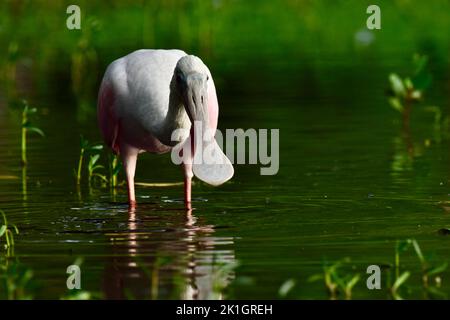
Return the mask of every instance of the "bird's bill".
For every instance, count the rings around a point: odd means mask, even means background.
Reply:
[[[214,139],[207,141],[203,141],[202,146],[194,149],[193,174],[199,179],[211,185],[216,186],[220,185],[229,180],[234,175],[234,169],[230,161],[220,148],[216,140]]]
[[[199,179],[211,185],[216,186],[220,185],[229,180],[234,175],[234,170],[230,161],[221,149],[214,137],[215,129],[210,128],[207,100],[201,99],[192,99],[188,102],[189,116],[191,119],[192,125],[190,138],[193,148],[193,159],[192,166],[194,175]],[[197,102],[194,105],[193,101]]]

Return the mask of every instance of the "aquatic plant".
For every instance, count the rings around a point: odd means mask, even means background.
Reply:
[[[0,226],[0,239],[4,238],[6,243],[5,244],[3,248],[8,249],[14,246],[15,243],[14,238],[14,232],[19,235],[19,231],[16,225],[13,224],[9,226],[6,215],[1,209],[0,212],[3,218],[3,225]]]
[[[293,278],[286,280],[280,287],[278,291],[278,293],[279,297],[284,298],[292,291],[296,284],[296,282]]]
[[[81,135],[80,136],[80,152],[77,169],[75,173],[77,184],[80,184],[81,180],[82,171],[82,167],[84,159],[85,154],[89,152],[97,152],[97,153],[103,149],[103,145],[99,144],[90,144],[88,140],[86,139]],[[96,162],[98,159],[93,164],[93,169],[96,165]]]
[[[322,274],[316,274],[308,278],[308,282],[323,281],[330,297],[330,299],[334,300],[338,298],[340,292],[343,292],[345,299],[350,300],[352,297],[352,292],[355,285],[359,282],[360,278],[360,274],[346,273],[344,274],[342,270],[341,270],[344,265],[350,262],[350,258],[346,258],[331,264],[324,262]]]
[[[447,269],[448,263],[446,262],[435,265],[423,254],[421,248],[416,240],[411,240],[412,245],[417,256],[420,262],[422,273],[422,283],[425,290],[429,293],[433,294],[437,294],[438,296],[443,295],[437,289],[440,285],[441,281],[441,277],[439,275]],[[436,287],[430,286],[429,279],[434,276]]]
[[[25,165],[27,164],[27,132],[34,132],[42,136],[44,136],[44,132],[39,128],[32,125],[29,119],[30,114],[34,114],[38,111],[37,110],[36,108],[30,108],[26,100],[23,100],[23,104],[24,106],[22,114],[22,125],[21,144],[22,164]]]
[[[110,188],[114,188],[118,186],[118,176],[120,172],[121,168],[121,164],[118,160],[118,156],[116,155],[110,155],[109,160],[109,178]]]
[[[424,91],[430,86],[432,79],[431,73],[427,71],[428,56],[415,54],[413,58],[413,62],[415,69],[412,77],[401,78],[398,74],[392,72],[389,76],[390,90],[389,101],[392,107],[398,111],[403,112],[409,103],[420,101],[423,97]]]
[[[214,262],[211,275],[212,291],[208,293],[207,299],[217,299],[224,298],[227,292],[226,291],[229,285],[231,279],[235,278],[234,274],[236,269],[240,266],[240,261],[236,260],[230,262],[220,261],[214,256],[213,260]]]
[[[134,258],[136,265],[145,275],[150,281],[150,294],[149,299],[153,300],[157,300],[159,295],[159,287],[160,281],[159,272],[162,267],[170,263],[171,259],[165,257],[157,256],[150,268],[140,258],[136,257]],[[125,293],[128,299],[135,299],[135,298],[130,291],[126,291]]]
[[[397,300],[403,299],[402,298],[399,293],[399,289],[406,281],[410,277],[411,273],[410,271],[405,271],[400,274],[400,254],[407,251],[411,247],[412,247],[420,263],[422,283],[425,292],[430,295],[440,297],[445,296],[438,288],[442,281],[439,275],[447,269],[448,265],[446,262],[435,265],[424,255],[418,243],[415,239],[407,239],[396,242],[395,253],[395,260],[394,264],[395,270],[395,280],[390,290],[393,298]],[[436,285],[432,287],[429,282],[430,277],[434,277]]]
[[[422,100],[425,90],[430,86],[432,79],[431,73],[427,70],[428,60],[428,56],[415,54],[413,58],[414,71],[411,77],[402,78],[398,74],[394,73],[389,74],[389,87],[388,98],[389,104],[403,115],[403,123],[404,127],[408,127],[409,125],[411,110],[413,104],[421,100]]]
[[[404,299],[400,296],[399,292],[399,289],[406,281],[410,276],[412,274],[408,271],[405,271],[396,278],[391,288],[390,287],[390,292],[392,296],[395,300],[400,300]]]
[[[450,123],[450,119],[448,116],[444,116],[442,110],[439,106],[427,106],[424,110],[433,114],[433,128],[434,140],[438,143],[440,143],[444,138],[448,139],[450,135],[449,132]],[[429,146],[429,140],[427,140]]]
[[[101,180],[105,182],[109,181],[108,180],[105,175],[102,174],[97,171],[104,169],[103,165],[98,164],[98,162],[100,158],[100,154],[93,154],[95,155],[91,155],[89,160],[88,167],[88,172],[89,182],[91,182],[93,178],[97,177]]]
[[[33,281],[33,271],[29,268],[15,260],[8,260],[4,259],[2,262],[0,258],[0,299],[17,300],[29,300],[33,298],[33,292],[35,292],[35,285]]]

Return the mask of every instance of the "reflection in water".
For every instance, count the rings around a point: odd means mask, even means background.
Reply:
[[[403,131],[401,136],[394,137],[393,142],[393,146],[394,152],[391,164],[391,176],[395,179],[400,179],[400,180],[404,178],[403,173],[414,171],[413,170],[414,159],[423,155],[423,146],[419,143],[415,143],[412,138],[410,131]]]
[[[24,165],[22,167],[22,197],[24,202],[26,202],[28,198],[27,187],[27,167],[28,166]]]
[[[235,263],[234,250],[229,248],[234,244],[232,237],[214,237],[214,226],[203,224],[189,211],[159,211],[141,206],[135,209],[129,209],[127,227],[125,232],[107,234],[112,244],[112,257],[105,270],[104,277],[104,298],[111,299],[221,299],[223,291],[234,277],[233,270]],[[155,219],[157,223],[158,228],[155,228]],[[162,224],[165,228],[161,229]]]

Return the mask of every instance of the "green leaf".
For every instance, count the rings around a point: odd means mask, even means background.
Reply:
[[[347,289],[351,289],[357,284],[360,279],[360,275],[358,274],[357,274],[351,278],[350,281],[347,282],[346,287]]]
[[[402,80],[397,74],[393,73],[392,72],[389,76],[389,80],[391,87],[392,90],[396,96],[400,97],[404,97],[406,93],[406,91]]]
[[[447,299],[447,294],[444,292],[435,287],[427,287],[426,290],[431,296],[432,299]]]
[[[412,90],[414,86],[412,80],[408,77],[409,78],[405,78],[404,81],[404,85],[407,90]]]
[[[2,225],[0,228],[0,237],[2,237],[5,233],[7,228],[6,225]]]
[[[392,291],[395,292],[403,285],[410,276],[410,272],[409,271],[405,271],[397,278],[392,287]]]
[[[95,176],[106,182],[108,181],[108,180],[105,175],[103,175],[98,173],[94,173],[92,174],[93,178]]]
[[[288,279],[283,283],[279,289],[279,291],[278,293],[280,297],[286,297],[293,288],[295,287],[296,283],[294,279]]]
[[[30,126],[26,126],[27,131],[34,132],[42,136],[43,137],[45,136],[44,132],[40,129],[36,127]]]
[[[415,240],[412,241],[413,247],[418,257],[422,264],[425,263],[425,259],[422,252],[420,247],[417,241]]]
[[[89,166],[89,167],[93,169],[93,168],[99,159],[100,155],[101,154],[96,154],[91,156],[90,155]]]
[[[99,144],[95,145],[93,145],[87,148],[88,150],[93,151],[99,151],[103,149],[103,145]]]
[[[399,99],[395,97],[392,97],[388,99],[389,104],[396,110],[402,113],[404,109],[404,108]]]
[[[444,263],[436,267],[432,268],[425,273],[430,276],[433,275],[438,274],[443,272],[447,269],[448,265],[447,263]]]
[[[311,276],[306,280],[309,282],[315,282],[320,281],[324,279],[324,275],[322,274],[315,274]]]
[[[4,225],[8,225],[7,218],[6,219],[6,215],[1,209],[0,212],[3,218],[4,224]]]
[[[87,148],[89,144],[88,140],[83,137],[83,135],[80,135],[80,145],[81,149],[85,149]]]

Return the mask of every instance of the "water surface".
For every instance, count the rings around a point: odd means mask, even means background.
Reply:
[[[193,187],[194,210],[187,214],[182,205],[182,186],[160,187],[137,187],[138,208],[130,212],[126,204],[126,190],[122,187],[113,192],[107,187],[91,186],[84,180],[78,188],[72,175],[78,159],[80,133],[94,141],[100,140],[94,112],[80,111],[73,96],[50,92],[44,95],[32,95],[29,102],[40,109],[33,121],[46,132],[45,138],[30,135],[28,152],[29,164],[24,172],[20,164],[20,111],[3,99],[0,108],[0,206],[21,231],[16,237],[15,259],[33,271],[36,287],[32,294],[37,298],[59,298],[66,294],[66,267],[82,256],[82,288],[101,298],[190,299],[221,298],[277,298],[279,286],[292,277],[297,284],[287,297],[307,299],[315,298],[326,299],[328,295],[322,282],[308,283],[308,277],[321,272],[324,262],[350,258],[351,272],[364,274],[368,264],[387,266],[393,264],[395,241],[415,237],[426,254],[433,254],[433,261],[447,261],[450,253],[449,238],[439,234],[438,229],[449,227],[449,141],[444,133],[434,130],[432,114],[419,107],[413,111],[411,132],[402,132],[399,114],[389,108],[385,97],[386,79],[393,63],[387,61],[374,67],[371,62],[335,61],[323,60],[316,74],[278,74],[270,91],[256,86],[250,96],[231,88],[219,95],[221,110],[219,128],[280,128],[280,170],[276,176],[260,176],[259,165],[237,165],[233,180],[216,189],[197,181]],[[143,153],[139,158],[136,178],[138,182],[182,182],[181,169],[171,164],[169,155],[157,156]],[[405,268],[412,271],[407,297],[421,298],[420,267],[411,249],[402,259]],[[354,289],[354,298],[380,299],[389,297],[387,290],[368,291],[363,278]],[[429,98],[435,104],[449,106],[441,86],[437,85]],[[442,275],[442,291],[450,292],[448,271]],[[94,110],[96,100],[92,98],[89,109]],[[382,276],[384,286],[388,273],[387,269]]]

